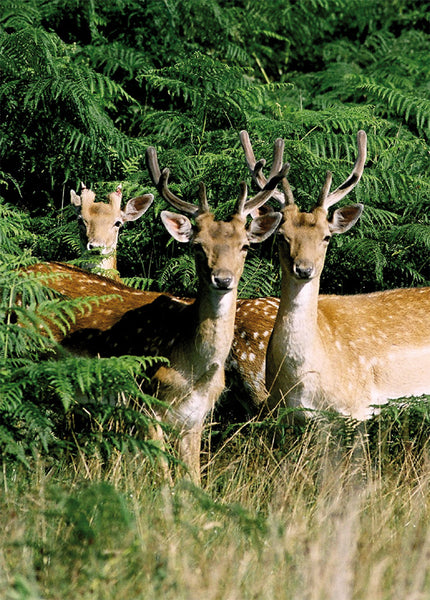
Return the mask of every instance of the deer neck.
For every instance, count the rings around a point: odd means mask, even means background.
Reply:
[[[116,251],[117,250],[113,249],[105,256],[103,256],[102,260],[101,260],[98,265],[101,270],[105,271],[117,271],[117,262]]]
[[[195,327],[195,334],[193,342],[194,353],[206,363],[217,362],[223,367],[231,346],[233,338],[237,295],[237,289],[233,289],[226,292],[222,292],[202,286],[199,291],[198,298],[193,306]]]
[[[310,357],[312,357],[318,343],[317,315],[318,309],[318,301],[320,278],[316,277],[310,281],[302,282],[289,275],[284,274],[282,279],[280,304],[272,336],[272,345],[277,345],[284,353],[286,348],[293,361],[302,364]]]
[[[101,254],[101,259],[96,262],[87,262],[83,265],[82,265],[85,270],[91,271],[95,269],[100,272],[107,277],[114,280],[121,281],[117,271],[117,262],[116,249],[112,249],[109,253],[105,255]]]

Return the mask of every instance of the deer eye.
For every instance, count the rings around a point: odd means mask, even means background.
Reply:
[[[248,244],[244,244],[241,249],[242,251],[246,252],[250,249],[250,245]]]
[[[328,235],[324,237],[323,242],[328,243],[330,241],[331,237],[332,236]]]
[[[118,228],[122,226],[122,222],[119,220],[117,220],[114,224],[114,226]]]

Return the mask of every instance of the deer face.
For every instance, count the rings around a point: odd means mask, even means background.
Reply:
[[[102,254],[107,254],[113,251],[117,245],[119,231],[123,223],[120,212],[112,211],[112,206],[99,202],[88,206],[83,205],[79,219],[84,231],[87,242],[86,246],[87,250],[100,249]]]
[[[117,245],[119,230],[126,221],[136,220],[146,212],[153,200],[153,194],[148,194],[129,200],[123,212],[121,208],[122,193],[120,185],[118,188],[108,196],[109,203],[95,202],[95,194],[83,186],[81,197],[71,190],[71,203],[79,210],[78,218],[82,227],[87,250],[99,249],[103,255],[113,253]]]
[[[212,213],[204,213],[196,217],[196,224],[193,226],[187,217],[164,210],[161,214],[164,225],[171,235],[179,242],[190,242],[193,246],[196,258],[196,266],[200,279],[201,285],[208,287],[220,293],[225,293],[236,288],[243,270],[245,258],[251,242],[261,242],[269,236],[277,227],[281,217],[280,213],[273,213],[253,219],[247,228],[245,215],[237,214],[233,215],[230,221],[216,221]]]
[[[220,292],[225,292],[237,287],[244,265],[245,258],[249,247],[249,242],[245,227],[245,219],[236,215],[230,222],[215,221],[213,215],[209,213],[197,217],[192,243],[196,259],[197,272],[201,274],[201,280],[203,284],[207,285]]]
[[[280,246],[280,259],[283,270],[296,280],[304,283],[320,276],[323,268],[328,244],[333,234],[343,233],[352,227],[361,215],[363,208],[361,204],[339,208],[333,214],[331,218],[327,218],[327,211],[321,207],[317,207],[310,213],[302,213],[295,203],[285,207],[283,211],[283,222],[279,230]]]
[[[302,213],[296,205],[286,206],[283,212],[284,220],[279,230],[280,246],[280,256],[282,267],[294,278],[304,282],[319,276],[323,267],[328,244],[331,234],[325,209],[317,208],[312,213]]]

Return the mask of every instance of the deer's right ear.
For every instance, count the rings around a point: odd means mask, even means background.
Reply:
[[[81,198],[78,194],[77,196],[76,192],[73,190],[70,191],[71,202],[76,208],[80,208],[81,206]]]
[[[167,211],[161,211],[161,218],[165,227],[172,237],[176,240],[183,243],[190,242],[193,236],[193,228],[189,219],[183,215]]]

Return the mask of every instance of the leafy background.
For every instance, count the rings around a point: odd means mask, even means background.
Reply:
[[[273,0],[256,5],[246,1],[209,0],[23,1],[3,1],[0,10],[1,123],[0,166],[1,226],[4,332],[2,409],[21,425],[40,415],[40,435],[34,438],[47,449],[46,431],[54,432],[51,413],[53,397],[67,414],[78,392],[92,386],[66,374],[84,367],[64,368],[57,350],[35,331],[24,335],[11,318],[20,293],[30,302],[16,310],[35,328],[47,314],[61,322],[76,306],[53,296],[41,282],[20,282],[14,269],[35,260],[77,260],[80,255],[79,231],[68,197],[83,181],[102,198],[121,181],[126,198],[153,190],[143,159],[147,145],[157,146],[161,164],[171,168],[174,190],[193,201],[200,179],[207,184],[210,202],[219,217],[227,217],[238,194],[240,180],[248,178],[237,133],[245,127],[249,132],[257,155],[270,160],[274,138],[282,136],[286,143],[285,158],[291,162],[290,181],[299,204],[306,209],[313,205],[328,169],[334,172],[334,186],[347,177],[355,157],[357,129],[365,129],[369,138],[368,159],[363,179],[352,195],[366,206],[362,220],[353,231],[332,241],[322,281],[322,292],[351,293],[430,283],[430,198],[429,3],[404,0],[318,0],[295,2]],[[191,296],[197,291],[194,263],[188,249],[169,240],[158,216],[164,202],[158,198],[142,220],[127,225],[121,235],[118,252],[119,269],[124,281],[140,287]],[[262,296],[280,293],[277,256],[273,238],[249,253],[240,289],[242,296]],[[3,448],[18,455],[16,428],[6,419]],[[133,370],[129,365],[122,372],[130,374],[131,381],[117,381],[119,389],[130,391]],[[52,384],[39,385],[47,368]],[[21,370],[30,363],[33,370]]]

